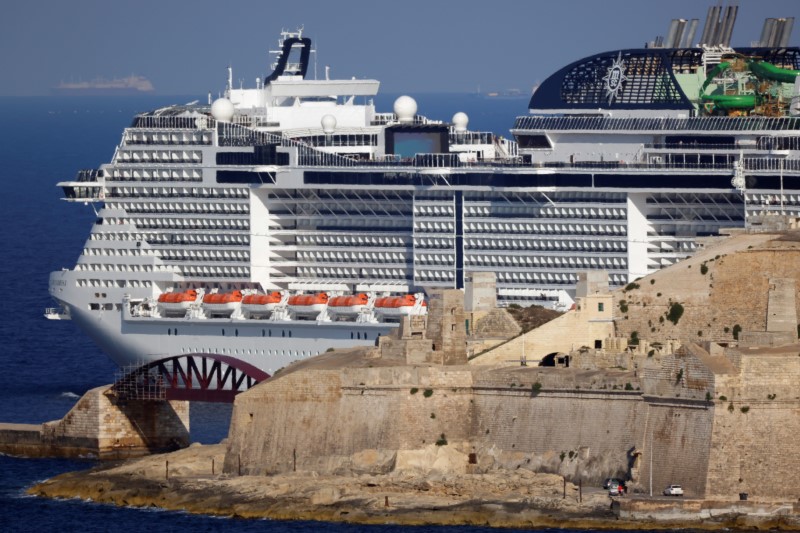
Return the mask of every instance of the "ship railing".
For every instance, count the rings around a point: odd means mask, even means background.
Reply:
[[[684,143],[646,143],[642,146],[647,149],[689,150],[693,151],[700,150],[754,150],[758,149],[763,150],[763,148],[758,148],[754,145],[746,146],[739,146],[731,144],[715,144],[693,143],[692,142]]]
[[[79,182],[99,182],[98,178],[100,177],[100,171],[96,169],[86,169],[82,170],[79,170],[74,181]]]
[[[606,117],[565,116],[525,116],[516,118],[513,130],[573,130],[602,131],[606,130],[663,131],[723,131],[727,132],[746,131],[800,130],[800,117],[689,117],[679,118],[651,117],[647,118],[643,117],[616,118]]]
[[[397,115],[393,113],[375,113],[370,123],[373,126],[381,126],[394,123],[398,123]],[[431,121],[426,116],[416,115],[411,123],[417,125],[439,123],[442,121]]]
[[[756,158],[744,158],[744,167],[745,171],[758,171],[781,172],[795,172],[800,171],[800,159]]]
[[[204,116],[165,116],[139,115],[134,118],[130,128],[174,129],[194,129],[213,128],[215,123],[214,119]]]
[[[459,145],[478,145],[493,144],[495,136],[492,132],[459,132],[451,131],[449,138],[450,144]]]

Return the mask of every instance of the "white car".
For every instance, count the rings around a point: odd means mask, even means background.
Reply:
[[[666,496],[683,496],[684,492],[681,486],[672,484],[666,487],[662,493]]]

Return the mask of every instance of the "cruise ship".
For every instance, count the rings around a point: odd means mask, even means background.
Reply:
[[[287,363],[334,348],[372,344],[392,330],[403,315],[425,315],[425,291],[432,288],[464,288],[473,272],[495,272],[499,304],[542,305],[565,309],[571,306],[579,271],[607,270],[611,284],[618,287],[691,255],[704,239],[769,213],[800,215],[800,104],[799,100],[800,48],[787,46],[793,19],[768,19],[760,42],[746,49],[729,47],[737,8],[713,7],[697,46],[697,21],[673,20],[669,35],[641,49],[612,50],[573,62],[546,79],[531,96],[528,113],[513,122],[513,141],[489,132],[471,131],[464,112],[445,122],[419,115],[414,99],[406,95],[395,100],[392,112],[379,112],[372,103],[380,82],[363,79],[311,79],[307,76],[312,44],[301,32],[283,32],[271,73],[257,78],[253,88],[235,88],[230,67],[224,94],[206,104],[176,105],[139,114],[125,131],[111,161],[61,184],[66,200],[94,205],[97,216],[77,265],[51,274],[48,290],[59,306],[46,312],[50,318],[71,318],[121,367],[187,353],[218,354],[243,360],[270,374]]]

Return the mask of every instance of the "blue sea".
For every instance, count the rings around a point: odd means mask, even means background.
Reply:
[[[45,308],[52,305],[47,290],[49,272],[74,265],[95,217],[91,206],[63,202],[56,182],[73,178],[78,170],[93,168],[110,160],[125,128],[136,113],[168,104],[189,102],[198,96],[164,96],[91,98],[73,97],[0,98],[0,113],[3,117],[0,138],[0,236],[0,279],[2,299],[0,306],[0,422],[38,423],[61,418],[86,390],[114,381],[115,367],[70,321],[48,321],[42,317]],[[0,456],[0,531],[79,531],[83,532],[159,530],[164,531],[240,531],[405,532],[441,532],[474,533],[491,530],[472,527],[440,527],[357,526],[303,522],[284,522],[212,518],[173,512],[116,507],[78,501],[56,501],[24,496],[26,487],[60,473],[95,466],[91,461],[24,459]],[[416,94],[420,114],[448,121],[456,111],[465,111],[470,117],[470,129],[508,135],[515,117],[526,113],[527,99],[485,99],[475,95]],[[191,411],[192,440],[205,443],[217,442],[226,435],[231,406],[216,404],[192,404]],[[383,96],[376,101],[379,111],[390,111],[394,96]]]

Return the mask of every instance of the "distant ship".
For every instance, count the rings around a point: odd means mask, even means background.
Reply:
[[[142,76],[131,75],[127,77],[110,79],[101,78],[97,78],[91,81],[69,82],[62,82],[51,90],[54,94],[67,95],[82,95],[91,96],[114,95],[148,94],[154,92],[154,86],[148,79]]]

